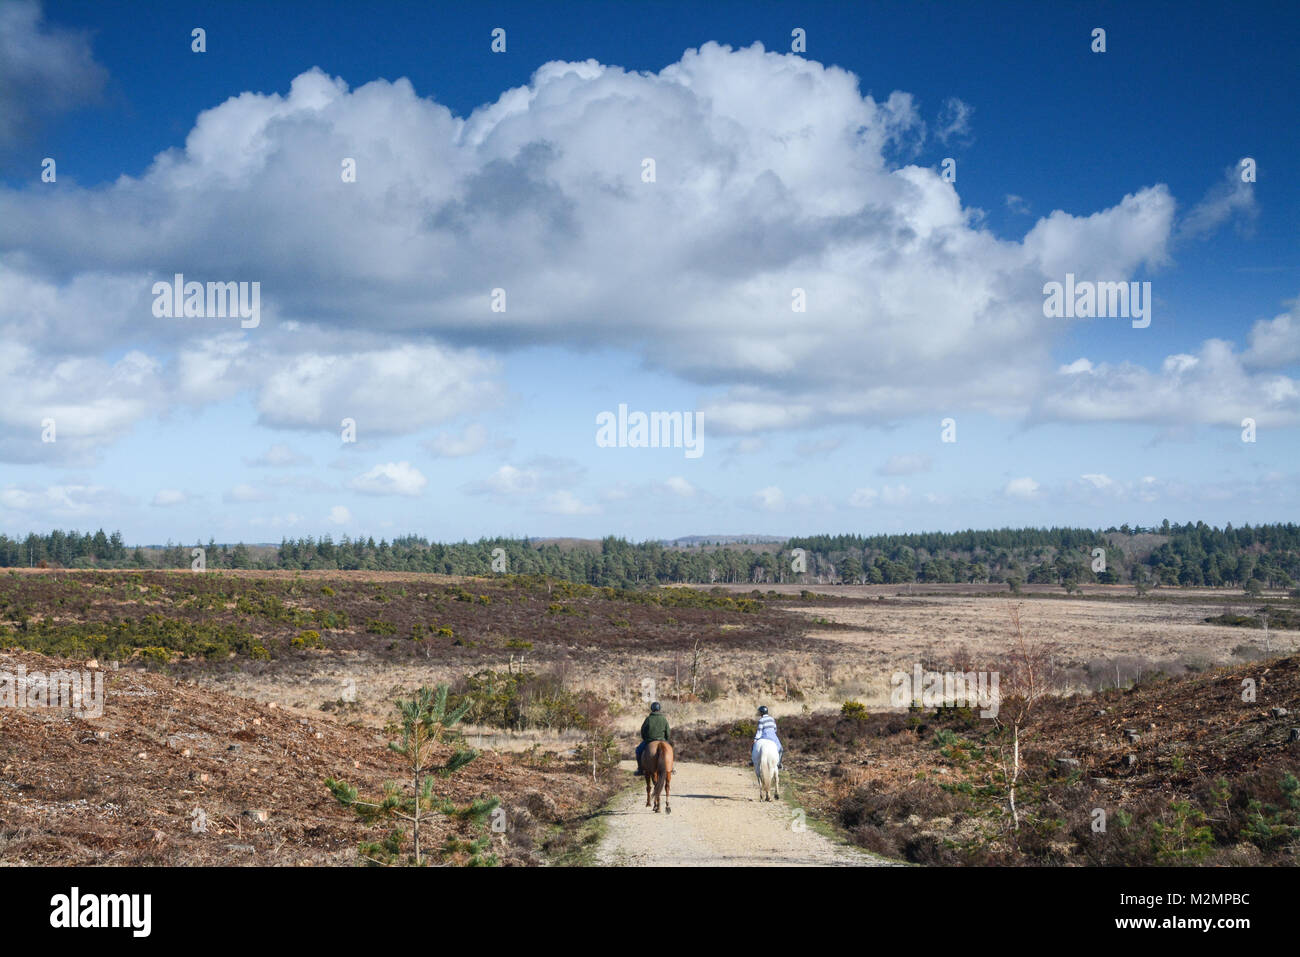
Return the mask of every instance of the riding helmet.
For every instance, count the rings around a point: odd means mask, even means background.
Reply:
[[[661,706],[659,702],[652,702],[650,710],[653,712],[658,712],[661,710]]]
[[[763,715],[768,715],[768,708],[765,706],[760,706],[758,709],[758,714]]]

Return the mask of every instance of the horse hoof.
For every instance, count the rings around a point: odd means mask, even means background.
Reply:
[[[665,809],[665,813],[669,814],[671,813],[671,809],[670,807],[666,807]]]

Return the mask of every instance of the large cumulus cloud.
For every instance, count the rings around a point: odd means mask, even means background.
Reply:
[[[286,94],[243,93],[199,115],[183,146],[160,153],[147,173],[102,188],[0,190],[0,337],[43,355],[138,351],[148,362],[131,368],[176,401],[209,402],[251,389],[264,425],[338,429],[338,417],[360,409],[377,432],[412,432],[502,399],[493,351],[536,343],[633,349],[648,365],[711,388],[706,414],[714,431],[742,432],[893,418],[944,407],[1095,418],[1098,404],[1039,401],[1059,380],[1049,354],[1067,324],[1042,318],[1042,283],[1068,272],[1116,281],[1164,264],[1175,225],[1175,200],[1161,184],[1137,189],[1089,216],[1051,212],[1019,242],[996,238],[936,170],[909,163],[925,130],[910,95],[863,96],[854,74],[795,56],[707,44],[657,73],[637,73],[593,62],[544,64],[524,86],[461,118],[403,80],[370,82],[356,89],[315,69],[296,77]],[[261,281],[264,321],[257,329],[152,317],[148,286],[179,271],[189,279]],[[94,388],[69,384],[69,402],[93,402]],[[356,160],[356,183],[339,177],[344,159]],[[489,308],[495,288],[506,290],[506,311]],[[807,312],[791,311],[794,289],[805,291]],[[654,159],[655,182],[642,181],[645,159]],[[120,430],[118,409],[103,426]],[[95,323],[84,321],[94,295]]]

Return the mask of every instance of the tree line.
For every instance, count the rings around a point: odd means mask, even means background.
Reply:
[[[1069,587],[1086,582],[1291,588],[1300,578],[1300,526],[1291,523],[1219,528],[1199,522],[1182,525],[1165,521],[1159,527],[1123,526],[1102,530],[1056,527],[874,535],[820,535],[792,538],[779,548],[667,546],[655,541],[635,543],[611,535],[593,546],[566,547],[525,538],[438,543],[414,534],[388,539],[313,537],[285,539],[274,549],[216,543],[127,548],[120,533],[61,531],[11,538],[0,533],[0,567],[193,568],[195,548],[201,548],[206,569],[286,569],[402,571],[484,576],[497,572],[544,575],[601,586],[633,587],[648,584],[781,583],[800,582],[872,584],[918,583],[1050,583]]]

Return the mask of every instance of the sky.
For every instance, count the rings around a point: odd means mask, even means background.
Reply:
[[[119,528],[129,543],[277,541],[286,536],[626,536],[635,540],[702,534],[872,533],[1012,526],[1295,522],[1300,502],[1300,183],[1296,175],[1300,7],[1267,3],[428,4],[0,2],[0,531]],[[637,448],[636,414],[676,414],[699,431]],[[209,284],[243,284],[245,313],[231,316],[208,300]],[[624,406],[633,429],[599,428]]]

